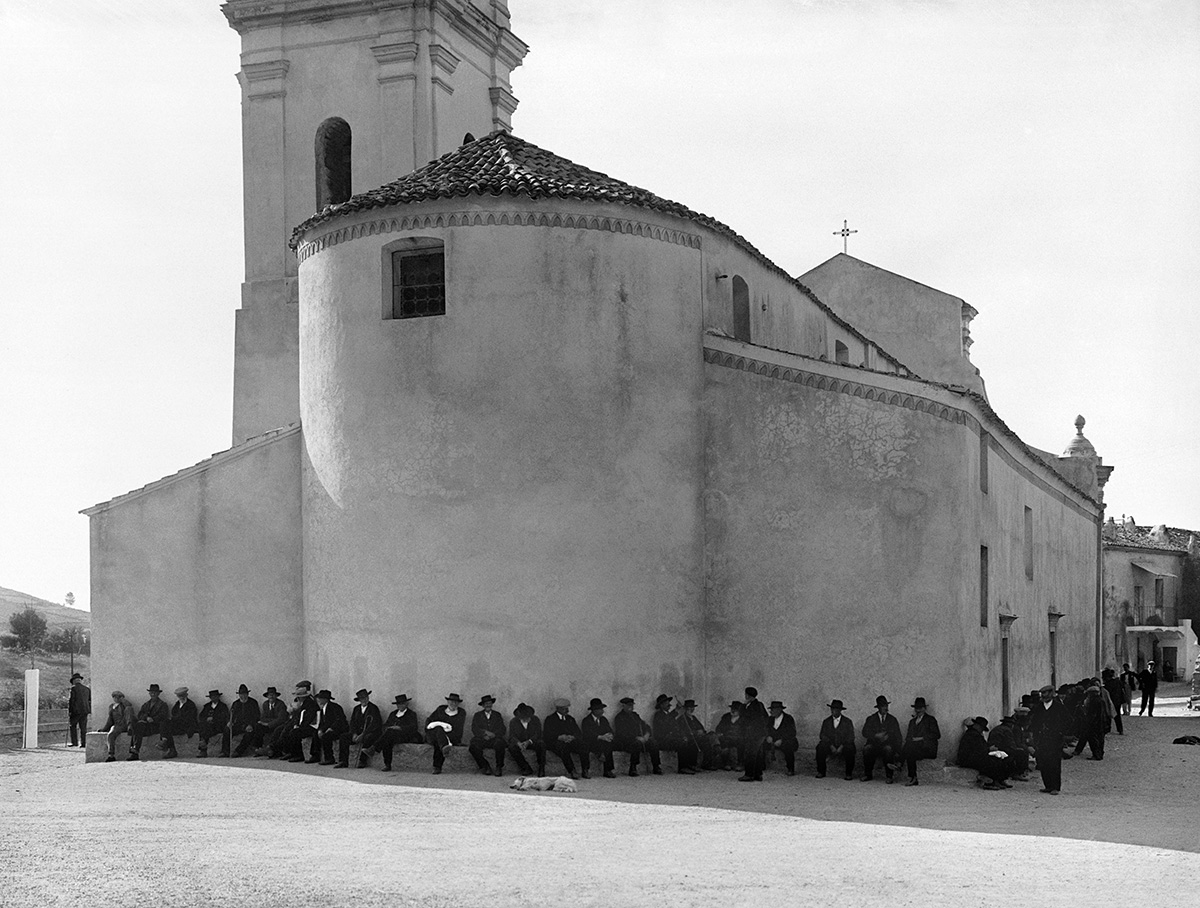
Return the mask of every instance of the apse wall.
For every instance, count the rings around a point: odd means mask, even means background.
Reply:
[[[399,207],[338,220],[337,227],[300,249],[301,408],[304,427],[304,577],[308,662],[312,673],[342,692],[364,685],[384,694],[407,693],[427,712],[451,689],[471,699],[490,692],[510,707],[521,699],[547,709],[552,697],[640,697],[693,688],[701,674],[702,532],[698,491],[704,470],[698,403],[702,379],[699,240],[668,219],[613,206],[473,198]],[[446,315],[424,318],[384,319],[389,245],[412,236],[445,243]]]

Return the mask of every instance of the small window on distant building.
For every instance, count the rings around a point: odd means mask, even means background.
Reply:
[[[732,299],[733,333],[735,338],[747,342],[751,342],[750,307],[750,297],[747,282],[736,274],[732,280]]]
[[[328,205],[340,203],[349,199],[351,195],[352,158],[351,153],[352,138],[349,124],[341,118],[333,117],[322,122],[317,131],[315,139],[315,161],[316,207],[319,211]]]
[[[1140,623],[1144,618],[1144,600],[1143,587],[1140,585],[1134,585],[1134,613]]]
[[[1031,581],[1034,575],[1033,524],[1033,512],[1031,508],[1025,506],[1024,511],[1024,566],[1026,578]]]
[[[446,311],[446,290],[444,245],[441,240],[430,238],[408,238],[387,245],[384,250],[386,261],[385,272],[390,279],[385,284],[391,292],[386,294],[385,318],[402,319],[444,315]]]
[[[835,341],[835,362],[841,364],[849,364],[849,351],[847,345],[840,341]]]
[[[1161,578],[1155,578],[1155,611],[1161,614],[1164,610],[1164,580]]]
[[[980,579],[979,583],[980,593],[980,626],[986,628],[989,622],[989,609],[988,605],[989,589],[989,555],[987,546],[980,546]]]

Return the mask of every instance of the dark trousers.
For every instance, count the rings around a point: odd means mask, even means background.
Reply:
[[[1082,753],[1085,744],[1089,746],[1092,758],[1097,759],[1103,759],[1104,753],[1104,732],[1103,727],[1097,724],[1090,724],[1082,727],[1074,751],[1076,755]]]
[[[862,754],[864,770],[864,776],[868,778],[872,777],[875,764],[877,759],[883,762],[887,779],[893,778],[893,770],[891,766],[896,760],[896,751],[891,745],[887,744],[880,745],[872,742],[864,745]]]
[[[907,774],[909,778],[913,779],[917,778],[917,760],[928,759],[936,756],[936,748],[931,749],[923,742],[906,743],[902,751],[902,755],[906,764]]]
[[[761,781],[765,767],[765,736],[756,736],[745,741],[743,752],[744,775]]]
[[[742,742],[740,738],[724,737],[717,742],[717,758],[723,769],[730,769],[742,764]]]
[[[614,769],[614,746],[612,743],[603,741],[596,741],[589,746],[590,753],[598,754],[602,757],[603,771],[610,774]]]
[[[69,717],[70,742],[73,747],[79,744],[86,744],[87,726],[88,715],[73,715]]]
[[[126,733],[123,729],[114,728],[113,728],[107,732],[108,751],[110,756],[111,755],[115,754],[115,748],[117,740],[121,734]]]
[[[140,751],[141,745],[144,737],[160,732],[160,723],[142,719],[135,722],[131,731],[130,752],[135,753]]]
[[[341,734],[338,738],[338,762],[344,766],[348,765],[352,746],[357,744],[359,748],[359,754],[356,765],[360,767],[367,765],[370,759],[371,749],[380,739],[381,733],[377,730],[367,734],[362,734],[360,742],[354,742],[352,733],[348,731]]]
[[[445,754],[443,749],[453,744],[448,735],[443,729],[435,727],[426,730],[426,741],[433,746],[433,766],[435,770],[441,770],[445,760]]]
[[[1039,742],[1037,746],[1036,759],[1037,767],[1041,775],[1044,788],[1051,791],[1061,791],[1061,780],[1062,750],[1060,745]]]
[[[827,767],[827,761],[830,756],[840,757],[844,765],[844,773],[846,777],[852,776],[856,753],[856,747],[852,744],[842,745],[841,754],[831,754],[832,746],[828,742],[822,741],[817,745],[816,752],[817,769],[819,774],[825,775]]]
[[[770,747],[772,758],[775,752],[782,752],[784,756],[786,769],[789,774],[795,773],[795,754],[798,749],[798,741],[788,739],[775,742]]]
[[[1010,776],[1010,764],[1004,759],[988,755],[979,758],[975,764],[970,767],[998,784],[1002,783]]]
[[[285,735],[286,750],[290,758],[294,760],[304,760],[303,747],[305,739],[311,739],[310,752],[310,761],[315,762],[320,759],[321,746],[317,734],[317,730],[310,725],[292,726]]]
[[[1149,715],[1153,716],[1154,703],[1156,691],[1143,689],[1141,693],[1141,703],[1139,711],[1139,716],[1148,711]]]
[[[486,759],[485,753],[491,751],[494,756],[496,774],[499,774],[503,769],[506,746],[504,739],[498,738],[485,739],[476,737],[472,739],[468,747],[469,752],[481,770],[490,769]]]
[[[1115,707],[1114,712],[1113,720],[1118,734],[1123,736],[1122,709],[1123,704]]]
[[[676,751],[677,757],[677,766],[679,771],[684,771],[688,769],[695,769],[699,761],[699,746],[691,740],[683,742],[679,742],[663,749]]]
[[[578,756],[582,771],[586,772],[590,770],[590,759],[581,742],[577,739],[569,743],[558,741],[550,742],[545,749],[555,754],[560,758],[568,774],[574,774],[575,770],[572,755]]]
[[[198,749],[200,757],[206,755],[209,742],[212,738],[220,735],[221,741],[221,755],[228,757],[230,753],[231,735],[227,725],[218,725],[208,719],[199,721],[199,733]]]
[[[526,753],[532,749],[536,759],[538,776],[545,776],[546,748],[539,742],[528,740],[523,742],[511,742],[508,747],[508,752],[516,763],[522,773],[527,775],[532,773],[533,769],[530,765]]]
[[[1012,748],[1008,751],[1009,755],[1008,759],[1010,770],[1010,776],[1024,776],[1028,771],[1028,754],[1027,750],[1019,748]]]
[[[233,749],[233,755],[237,757],[243,756],[255,747],[258,739],[260,726],[255,725],[250,731],[241,731],[237,744]]]
[[[417,744],[423,743],[420,739],[419,735],[415,737],[411,736],[406,737],[400,729],[393,726],[385,728],[375,745],[375,749],[381,751],[385,768],[391,768],[395,745],[408,743]]]
[[[661,757],[660,752],[653,739],[644,743],[636,739],[630,740],[620,740],[614,742],[614,751],[621,751],[629,754],[629,774],[634,774],[639,766],[641,755],[646,752],[650,757],[652,769],[661,771]]]

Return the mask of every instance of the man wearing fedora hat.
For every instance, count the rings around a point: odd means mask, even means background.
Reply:
[[[69,746],[86,746],[87,723],[91,710],[91,689],[83,684],[83,676],[75,672],[70,679],[70,686],[68,705],[68,710],[70,741]]]
[[[305,739],[311,739],[309,763],[319,763],[321,747],[317,734],[320,721],[320,711],[316,700],[312,695],[312,683],[307,681],[298,682],[293,694],[293,706],[281,737],[283,748],[281,756],[285,753],[289,762],[305,762],[303,748]]]
[[[152,683],[147,690],[151,697],[139,709],[131,733],[130,751],[127,760],[137,761],[143,739],[150,734],[165,732],[169,716],[168,706],[159,698],[162,691],[157,683]]]
[[[410,709],[410,698],[404,694],[395,696],[393,703],[395,707],[388,715],[380,737],[367,756],[379,750],[383,756],[383,772],[391,771],[394,749],[397,744],[424,744],[420,729],[419,718],[414,710]]]
[[[917,760],[936,758],[940,733],[936,718],[927,713],[927,704],[924,697],[916,697],[912,705],[913,717],[908,724],[902,754],[905,761],[908,776],[905,786],[914,786],[918,784],[917,767]]]
[[[258,701],[251,697],[247,686],[243,682],[236,690],[237,697],[230,707],[230,732],[241,737],[233,752],[233,757],[243,757],[253,748],[260,717],[260,709]]]
[[[698,747],[681,726],[679,721],[680,711],[671,707],[673,699],[670,695],[660,694],[655,703],[655,711],[652,717],[652,734],[653,744],[657,750],[675,751],[677,755],[677,772],[681,774],[696,774],[695,765],[698,759]]]
[[[607,705],[599,698],[592,698],[589,704],[589,712],[581,721],[580,726],[584,752],[589,756],[594,753],[601,754],[603,762],[603,773],[606,778],[615,778],[613,754],[615,735],[610,723],[604,714]],[[588,778],[588,773],[585,769],[584,778]]]
[[[990,780],[981,786],[992,791],[1013,787],[1005,782],[1010,774],[1010,767],[1007,761],[1008,753],[992,751],[985,738],[989,723],[985,717],[977,716],[964,722],[964,730],[959,746],[956,762],[961,766],[975,770]]]
[[[174,758],[178,756],[175,744],[175,736],[182,735],[188,739],[198,731],[198,708],[189,696],[189,687],[181,686],[174,689],[175,701],[170,707],[168,721],[159,745],[165,751],[164,758]]]
[[[580,730],[575,719],[569,715],[570,700],[566,698],[558,698],[553,701],[554,711],[543,720],[544,741],[547,750],[554,753],[560,758],[569,777],[573,779],[577,778],[572,755],[578,755],[582,769],[586,773],[590,766],[590,759],[584,750]]]
[[[732,701],[727,712],[722,715],[714,732],[717,739],[718,757],[722,768],[727,771],[739,767],[743,760],[743,724],[741,720],[743,705],[742,701]]]
[[[504,757],[506,749],[505,724],[503,717],[494,708],[497,699],[490,694],[482,697],[478,704],[482,708],[472,717],[471,730],[471,740],[467,748],[483,775],[503,776]],[[494,755],[495,770],[489,765],[484,751],[492,751]]]
[[[537,762],[537,777],[545,777],[546,748],[544,744],[542,724],[532,707],[522,701],[516,708],[508,730],[508,750],[522,773],[526,775],[532,774],[533,770],[525,754],[526,751],[533,751]]]
[[[459,707],[463,700],[458,693],[449,693],[446,698],[446,703],[433,711],[426,723],[426,741],[433,746],[433,774],[441,774],[445,758],[452,746],[461,745],[465,725],[466,713]]]
[[[884,765],[887,784],[894,782],[894,771],[893,766],[899,759],[903,744],[900,727],[896,718],[889,714],[889,702],[885,696],[879,695],[876,699],[876,711],[866,718],[862,730],[862,735],[865,740],[863,751],[863,759],[864,773],[861,781],[871,781],[876,760],[881,760]]]
[[[320,765],[335,765],[334,754],[334,744],[340,741],[341,737],[349,731],[349,725],[343,708],[337,704],[331,690],[323,689],[316,694],[316,700],[319,712],[319,721],[317,729],[317,740],[320,746],[321,758]]]
[[[208,743],[211,738],[219,734],[221,738],[221,757],[230,757],[230,731],[229,727],[230,713],[228,706],[221,700],[223,693],[216,688],[208,692],[208,702],[200,709],[198,724],[199,730],[198,757],[207,757]]]
[[[613,719],[614,737],[614,750],[629,753],[629,776],[637,776],[641,753],[648,752],[651,760],[652,774],[662,775],[660,754],[652,737],[652,730],[633,709],[635,702],[632,697],[625,697],[620,700],[621,709]]]
[[[794,718],[784,712],[786,708],[780,700],[773,700],[769,707],[769,718],[767,732],[764,742],[768,754],[774,755],[774,751],[781,751],[784,755],[787,776],[795,776],[795,754],[798,749],[797,735]]]
[[[264,693],[254,737],[255,757],[264,757],[281,750],[279,740],[281,733],[289,718],[289,712],[277,689],[271,684]]]
[[[754,687],[747,687],[744,692],[745,698],[742,716],[744,743],[743,753],[744,773],[738,781],[762,781],[763,772],[765,767],[765,741],[769,719],[766,709],[758,698],[758,690]]]
[[[689,736],[699,750],[702,768],[706,770],[712,770],[717,768],[717,735],[713,732],[708,732],[702,722],[695,714],[698,705],[694,699],[688,698],[683,702],[678,721],[685,734]]]
[[[356,706],[352,710],[348,729],[339,736],[339,768],[348,768],[351,744],[360,746],[355,768],[364,768],[369,765],[373,747],[382,733],[383,720],[379,707],[370,701],[371,691],[364,688],[358,690],[355,695]]]
[[[823,721],[819,734],[819,740],[816,750],[817,778],[825,778],[828,758],[832,756],[841,759],[844,767],[844,776],[847,781],[852,779],[856,753],[856,744],[853,723],[843,715],[844,705],[840,699],[833,699],[828,705],[831,714]]]

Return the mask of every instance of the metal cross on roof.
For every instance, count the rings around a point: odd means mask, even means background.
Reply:
[[[844,219],[842,230],[834,231],[833,235],[842,237],[844,245],[843,253],[847,252],[848,236],[858,232],[857,230],[852,230],[848,228],[848,221]]]

